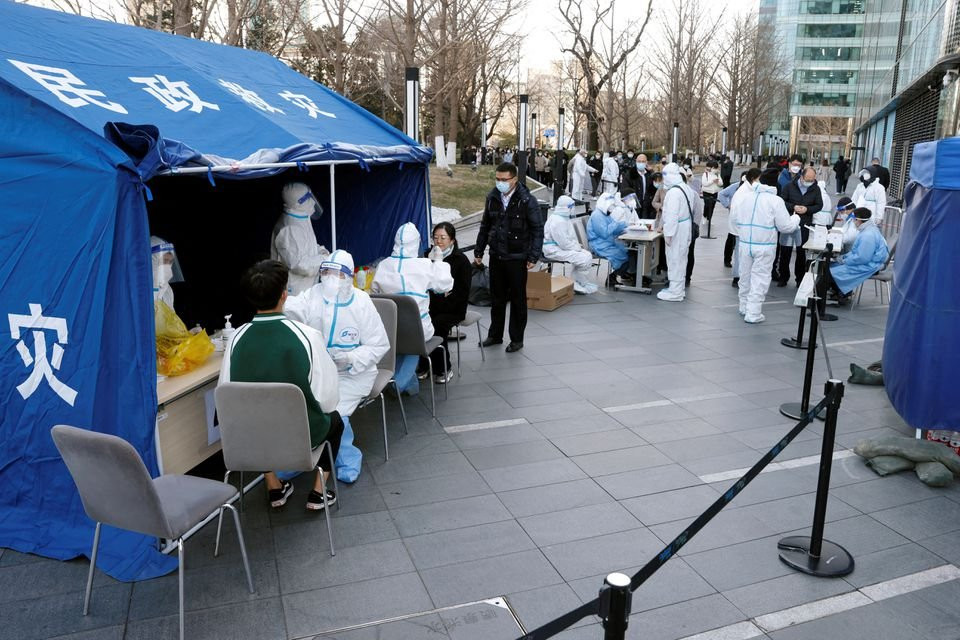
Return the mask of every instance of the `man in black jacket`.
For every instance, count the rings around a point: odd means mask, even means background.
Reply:
[[[879,158],[872,158],[872,166],[876,169],[879,182],[885,189],[889,190],[890,180],[890,174],[888,169],[882,166]]]
[[[798,214],[802,223],[800,227],[801,239],[800,244],[796,249],[796,260],[794,266],[794,276],[798,287],[806,271],[807,267],[805,251],[801,246],[808,241],[809,234],[808,225],[813,225],[813,215],[823,210],[823,201],[819,186],[816,181],[816,172],[813,166],[808,166],[796,180],[791,180],[783,189],[782,197],[789,214]],[[793,246],[780,246],[779,277],[778,286],[785,286],[789,278],[789,266]]]
[[[734,164],[729,155],[722,156],[720,167],[720,174],[722,182],[724,188],[728,187],[731,183],[732,175]]]
[[[476,264],[481,264],[484,252],[488,244],[490,248],[490,267],[491,320],[487,338],[482,342],[485,347],[502,343],[507,301],[511,304],[509,331],[510,342],[505,351],[514,352],[523,348],[523,337],[527,319],[526,291],[527,273],[541,258],[544,220],[537,200],[517,178],[517,166],[503,162],[496,170],[496,187],[487,196],[474,251]]]
[[[639,154],[634,162],[631,158],[632,165],[624,170],[621,185],[622,192],[628,189],[633,191],[637,199],[637,213],[640,218],[655,218],[657,213],[652,210],[652,201],[656,191],[652,182],[652,172],[647,169],[647,158],[645,154]]]

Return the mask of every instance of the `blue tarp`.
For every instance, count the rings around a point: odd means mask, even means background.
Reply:
[[[337,167],[338,236],[362,263],[389,253],[398,223],[413,221],[427,238],[427,163],[432,152],[357,106],[263,54],[60,13],[0,0],[0,241],[0,487],[0,546],[65,559],[89,553],[93,525],[84,515],[74,486],[48,435],[53,424],[66,423],[122,436],[137,448],[152,473],[158,472],[153,434],[156,414],[155,356],[145,181],[167,168],[228,163],[250,157],[271,161],[362,159],[361,167]],[[159,555],[146,537],[105,529],[99,567],[123,581],[156,576],[175,568],[175,559]],[[257,178],[277,171],[242,171],[219,178]],[[310,183],[330,183],[326,169]]]
[[[904,220],[896,251],[893,286],[884,342],[883,365],[885,386],[892,405],[912,428],[960,430],[960,405],[957,401],[955,383],[960,364],[960,257],[956,249],[960,240],[960,137],[915,145],[909,183],[904,192]]]

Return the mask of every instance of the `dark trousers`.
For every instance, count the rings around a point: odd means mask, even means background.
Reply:
[[[703,196],[704,209],[703,214],[704,219],[711,221],[715,208],[717,202],[717,198],[716,194],[704,193]]]
[[[330,443],[332,451],[332,456],[335,461],[337,458],[344,429],[344,424],[339,412],[335,411],[329,414],[330,420],[330,428],[324,440]],[[325,472],[331,472],[329,460],[325,452],[320,458],[318,464]]]
[[[431,314],[431,321],[434,327],[434,336],[443,337],[442,347],[438,346],[429,355],[432,366],[434,375],[439,375],[443,373],[445,369],[445,364],[448,372],[451,368],[451,361],[449,355],[449,348],[448,335],[453,326],[459,323],[464,318],[455,318],[454,316],[443,314]],[[425,358],[421,357],[418,367],[419,370],[428,370],[428,365]]]
[[[694,252],[697,237],[691,236],[691,241],[689,246],[687,263],[686,270],[686,279],[690,280],[692,276],[695,261]]]
[[[733,252],[736,246],[737,236],[728,233],[725,241],[723,259],[725,265],[732,264]]]
[[[778,268],[779,282],[786,282],[789,280],[791,256],[794,252],[794,247],[780,246],[779,264]],[[796,257],[794,264],[794,279],[798,285],[801,281],[807,269],[806,253],[802,246],[795,248]],[[805,227],[801,225],[801,231],[802,243],[806,243],[809,236],[809,230]]]
[[[847,188],[848,178],[842,179],[837,178],[837,192],[841,194],[845,192]]]
[[[507,302],[511,307],[510,312],[509,335],[511,342],[523,342],[524,333],[527,320],[526,292],[527,272],[525,259],[515,260],[502,259],[496,256],[490,256],[490,268],[491,320],[487,338],[498,340],[503,339]]]

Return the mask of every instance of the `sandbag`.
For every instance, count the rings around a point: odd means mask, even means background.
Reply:
[[[866,464],[874,470],[879,476],[885,476],[914,468],[916,463],[900,456],[884,455],[880,455],[867,460]]]
[[[921,481],[930,486],[937,487],[943,487],[949,485],[953,479],[953,475],[948,468],[939,462],[922,462],[916,464],[915,470],[918,477]]]
[[[851,374],[848,379],[848,383],[875,386],[883,386],[883,376],[882,372],[877,372],[873,371],[868,368],[864,368],[854,363],[850,363],[850,370]]]
[[[960,475],[960,457],[951,450],[939,443],[906,437],[893,436],[861,440],[854,448],[854,452],[863,457],[871,459],[882,455],[890,455],[899,456],[915,462],[939,462],[946,466],[954,475]]]

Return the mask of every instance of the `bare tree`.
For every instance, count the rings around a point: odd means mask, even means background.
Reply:
[[[595,149],[599,147],[599,128],[602,117],[600,100],[603,91],[607,89],[606,110],[612,115],[614,76],[629,56],[638,46],[652,14],[652,0],[648,0],[644,18],[640,21],[629,21],[618,33],[614,27],[614,11],[617,0],[607,0],[603,6],[600,0],[558,0],[558,6],[566,29],[564,34],[570,43],[562,49],[576,60],[585,86],[585,96],[575,107],[587,117],[588,147]],[[604,44],[604,35],[609,32],[609,42]]]

